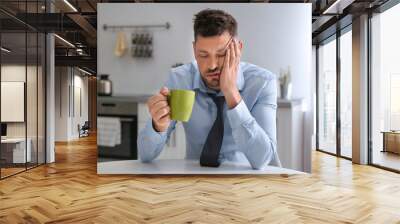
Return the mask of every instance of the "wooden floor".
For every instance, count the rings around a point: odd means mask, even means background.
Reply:
[[[251,176],[247,175],[209,176],[128,176],[124,175],[100,176],[96,175],[96,140],[91,136],[80,141],[56,145],[56,163],[39,167],[21,174],[0,181],[0,223],[174,223],[375,223],[400,223],[400,175],[368,166],[352,165],[350,161],[315,152],[313,156],[313,174],[288,176],[282,175]]]
[[[390,152],[382,152],[378,150],[375,150],[373,156],[373,163],[379,165],[393,169],[398,170],[400,170],[400,154],[398,154]]]
[[[26,170],[25,167],[23,168],[1,168],[1,177],[5,177],[21,172]]]
[[[38,165],[35,163],[27,163],[26,167],[25,168],[25,164],[18,164],[18,166],[16,167],[11,167],[1,168],[1,178],[4,178],[9,176],[14,175],[18,173],[23,172],[28,169],[32,169],[36,167]]]

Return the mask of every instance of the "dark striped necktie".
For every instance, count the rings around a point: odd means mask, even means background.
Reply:
[[[214,94],[208,94],[213,100],[217,107],[217,116],[213,125],[208,135],[201,154],[200,161],[201,166],[218,167],[220,164],[219,157],[220,151],[222,144],[224,131],[223,112],[224,100],[225,102],[224,96],[217,96]]]

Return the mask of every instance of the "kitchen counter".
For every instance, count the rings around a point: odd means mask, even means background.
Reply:
[[[102,100],[100,101],[105,101],[122,102],[131,102],[142,103],[146,103],[147,101],[152,95],[130,95],[132,96],[124,95],[117,95],[115,96],[98,96],[98,99]]]
[[[278,108],[290,108],[295,106],[300,105],[303,103],[303,99],[299,98],[297,99],[293,99],[287,100],[289,99],[284,99],[278,98],[277,100]]]
[[[147,101],[152,95],[148,94],[143,94],[145,95],[135,95],[127,96],[129,95],[103,96],[99,96],[97,97],[103,101],[126,102],[146,103]],[[296,105],[302,104],[303,100],[301,99],[293,99],[289,100],[285,99],[279,99],[281,98],[277,99],[277,103],[279,108],[287,108],[292,107]]]
[[[263,169],[257,170],[252,169],[248,164],[244,164],[229,162],[222,163],[220,167],[216,168],[210,167],[201,167],[198,160],[172,159],[166,159],[162,160],[155,160],[150,163],[143,163],[138,160],[125,160],[121,161],[99,162],[97,165],[97,173],[100,174],[169,174],[242,174],[285,174],[289,175],[296,174],[305,174],[305,173],[289,169],[272,166],[265,166]]]

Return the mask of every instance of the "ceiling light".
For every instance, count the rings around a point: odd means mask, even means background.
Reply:
[[[91,73],[85,70],[78,67],[78,71],[79,70],[84,73],[90,76],[93,75]]]
[[[64,0],[64,1],[73,11],[78,12],[78,10],[69,2],[67,1],[69,0]]]
[[[0,47],[1,51],[3,51],[7,53],[10,53],[12,51],[4,47],[1,47],[1,49]]]
[[[76,51],[78,54],[79,55],[84,55],[84,53],[83,49],[79,48],[77,48]]]
[[[56,34],[54,34],[56,37],[71,47],[75,48],[75,45],[74,45],[70,42],[60,36]]]
[[[344,9],[346,8],[356,0],[337,0],[331,4],[327,9],[326,8],[322,14],[342,14]]]

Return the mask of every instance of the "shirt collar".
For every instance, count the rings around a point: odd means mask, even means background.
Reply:
[[[193,87],[194,90],[198,89],[199,90],[206,93],[216,93],[216,91],[209,88],[208,88],[204,82],[201,77],[200,72],[198,68],[197,62],[195,59],[192,63],[193,66],[192,67],[194,71]],[[242,61],[239,65],[237,80],[237,86],[239,91],[242,91],[244,86],[244,80],[242,68]],[[216,95],[223,95],[221,91]]]

